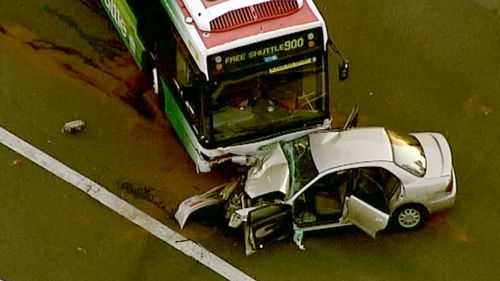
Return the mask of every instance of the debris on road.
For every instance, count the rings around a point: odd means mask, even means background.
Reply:
[[[10,165],[12,167],[19,165],[22,161],[21,159],[15,159],[15,161],[14,159]]]
[[[65,123],[61,130],[61,133],[70,133],[72,134],[77,133],[81,131],[85,128],[85,124],[84,121],[80,120],[74,120]]]

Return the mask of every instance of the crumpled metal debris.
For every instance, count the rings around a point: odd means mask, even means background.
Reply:
[[[61,130],[61,133],[66,133],[66,134],[70,133],[72,134],[77,133],[81,131],[85,128],[85,124],[83,120],[74,120],[65,123]]]

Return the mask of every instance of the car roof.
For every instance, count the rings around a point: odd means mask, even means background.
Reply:
[[[333,131],[316,133],[309,136],[312,156],[317,168],[320,173],[326,170],[337,167],[347,165],[364,162],[381,161],[392,161],[393,159],[391,143],[385,129],[381,127],[367,127],[365,128],[356,128],[344,131]]]

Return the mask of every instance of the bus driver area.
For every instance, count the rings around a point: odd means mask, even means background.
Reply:
[[[304,120],[309,118],[314,119],[322,114],[321,110],[324,105],[315,103],[325,98],[324,94],[316,83],[321,78],[315,77],[321,74],[320,70],[315,69],[315,57],[299,64],[293,64],[277,69],[270,69],[257,76],[248,77],[238,80],[224,82],[212,96],[214,108],[214,129],[221,139],[239,134],[265,129],[270,124],[289,123],[295,119]],[[309,69],[303,72],[294,70],[300,67]]]

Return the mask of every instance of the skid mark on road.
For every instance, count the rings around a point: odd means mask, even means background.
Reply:
[[[46,170],[86,193],[91,197],[106,206],[170,245],[184,254],[191,257],[228,280],[253,280],[252,278],[209,251],[183,236],[130,204],[107,190],[92,180],[71,169],[62,163],[28,143],[1,127],[0,128],[0,143],[15,151]]]
[[[123,44],[120,45],[120,41],[99,39],[81,34],[87,44],[91,44],[94,51],[89,53],[86,49],[77,44],[66,45],[39,37],[36,33],[20,25],[7,25],[0,23],[0,38],[3,51],[28,61],[40,69],[42,73],[50,73],[55,76],[68,78],[94,88],[110,97],[116,97],[133,108],[137,112],[151,120],[154,116],[149,110],[148,105],[155,101],[145,94],[151,89],[150,82],[145,74],[140,72],[135,63],[126,50]],[[82,32],[80,27],[75,27],[78,32]],[[152,100],[147,103],[146,98]],[[47,8],[51,13],[55,12]]]
[[[114,39],[103,39],[93,35],[92,33],[87,33],[84,28],[79,25],[78,21],[74,20],[70,15],[66,15],[58,11],[58,9],[51,7],[47,5],[42,6],[42,10],[66,24],[70,28],[72,29],[86,42],[101,56],[101,60],[104,59],[108,59],[112,60],[116,58],[121,56],[127,50],[125,46],[122,42]],[[102,9],[100,14],[106,17],[104,9]],[[89,4],[85,6],[90,7]]]

